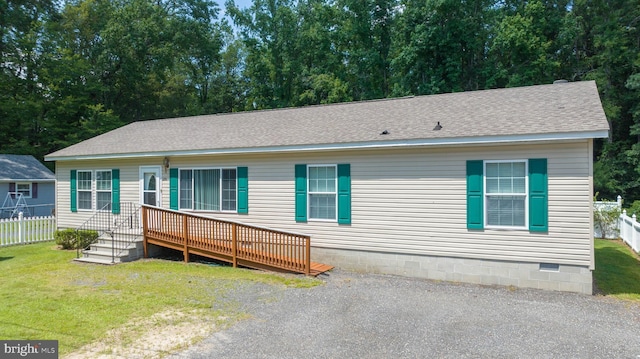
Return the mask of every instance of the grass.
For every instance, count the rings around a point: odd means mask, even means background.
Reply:
[[[604,294],[627,300],[640,301],[640,261],[637,255],[626,245],[622,241],[616,240],[611,240],[595,239],[595,255],[596,267],[594,274],[597,287]]]
[[[197,312],[201,319],[214,321],[218,318],[225,318],[225,323],[232,323],[245,315],[237,310],[238,305],[221,299],[240,284],[256,282],[279,286],[300,287],[311,287],[322,283],[316,279],[290,275],[280,275],[248,270],[162,260],[145,260],[111,266],[90,265],[73,262],[76,252],[58,250],[52,242],[28,245],[0,248],[0,340],[17,339],[59,340],[60,354],[68,354],[87,344],[95,342],[108,332],[122,327],[137,319],[142,320],[169,310],[190,313]],[[142,330],[134,326],[131,330]]]

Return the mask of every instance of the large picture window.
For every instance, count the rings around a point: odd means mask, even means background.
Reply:
[[[310,166],[308,168],[308,176],[309,216],[310,219],[319,219],[336,220],[337,196],[337,185],[336,166]]]
[[[487,226],[526,227],[527,177],[527,165],[526,161],[505,162],[487,162],[485,164],[485,181],[486,194],[485,192],[486,220]]]
[[[236,169],[210,169],[180,169],[179,174],[179,208],[202,211],[236,211],[237,205],[237,173]]]

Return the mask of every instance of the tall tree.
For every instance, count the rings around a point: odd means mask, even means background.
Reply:
[[[486,52],[493,27],[493,21],[496,4],[493,0],[404,0],[401,4],[402,12],[398,19],[399,25],[396,32],[394,46],[394,58],[392,62],[395,77],[394,95],[419,94],[429,94],[454,91],[473,90],[485,88],[486,79],[492,70],[486,67]]]
[[[247,53],[244,73],[247,78],[249,88],[247,99],[249,108],[275,108],[291,106],[296,96],[297,81],[300,67],[297,44],[295,40],[299,27],[292,0],[254,0],[253,5],[249,8],[242,10],[236,7],[233,1],[227,1],[226,6],[227,11],[239,28]]]

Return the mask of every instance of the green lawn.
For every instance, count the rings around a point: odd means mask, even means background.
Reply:
[[[596,268],[594,275],[597,286],[603,294],[629,300],[640,301],[640,261],[637,255],[626,245],[622,241],[616,240],[609,240],[595,239],[595,252]]]
[[[0,339],[27,339],[58,340],[61,354],[67,354],[87,344],[98,340],[110,330],[121,327],[127,323],[169,310],[197,314],[199,318],[222,326],[232,323],[246,315],[237,310],[237,303],[222,300],[225,294],[242,283],[258,282],[279,286],[312,287],[322,282],[316,279],[290,275],[279,275],[235,268],[159,260],[144,260],[111,266],[91,265],[73,262],[76,252],[58,250],[52,242],[0,248]],[[130,330],[144,330],[134,326]],[[222,317],[224,322],[217,323]]]

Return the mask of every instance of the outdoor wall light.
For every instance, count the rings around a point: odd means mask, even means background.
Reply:
[[[163,161],[163,165],[166,171],[169,168],[170,164],[170,162],[169,157],[164,157]]]
[[[436,126],[432,129],[435,131],[438,131],[442,129],[442,126],[441,126],[439,121],[438,121]]]

